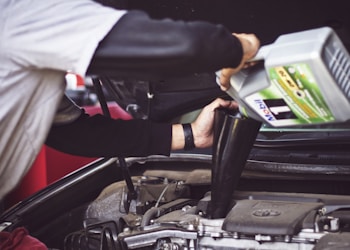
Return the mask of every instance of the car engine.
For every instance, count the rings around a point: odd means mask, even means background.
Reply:
[[[341,196],[327,195],[317,196],[309,194],[303,194],[236,191],[230,202],[231,209],[224,218],[211,219],[209,215],[211,195],[210,191],[204,194],[200,200],[192,199],[191,194],[198,184],[188,183],[189,179],[185,180],[172,180],[167,178],[140,176],[133,178],[138,198],[127,202],[127,188],[124,181],[114,183],[104,189],[96,200],[87,207],[84,220],[84,229],[67,235],[65,242],[65,249],[232,249],[347,249],[350,245],[349,222],[349,216],[346,211],[350,206],[350,199]],[[194,173],[199,178],[208,179],[209,173],[201,171]]]

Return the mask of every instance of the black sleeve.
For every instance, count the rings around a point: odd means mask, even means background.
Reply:
[[[124,120],[112,119],[102,115],[97,115],[91,116],[84,114],[78,119],[71,123],[64,125],[53,126],[50,131],[46,142],[47,145],[65,153],[89,157],[120,157],[158,155],[169,155],[171,148],[172,128],[171,124],[161,124],[152,122],[148,120]]]
[[[234,67],[238,66],[242,58],[242,46],[238,39],[231,34],[223,25],[216,25],[202,21],[193,21],[189,22],[169,20],[171,19],[156,20],[150,19],[145,13],[138,11],[130,11],[121,18],[107,35],[100,43],[95,53],[88,69],[88,74],[102,75],[107,76],[143,76],[151,77],[178,76],[186,74],[212,72],[225,67]]]

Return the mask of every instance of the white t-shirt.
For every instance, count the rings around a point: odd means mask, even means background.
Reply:
[[[98,44],[125,12],[102,6],[90,0],[50,0],[46,1],[40,0],[0,0],[0,128],[0,200],[19,183],[34,161],[44,142],[56,111],[64,93],[65,87],[65,75],[67,71],[79,74],[84,77],[89,63]]]

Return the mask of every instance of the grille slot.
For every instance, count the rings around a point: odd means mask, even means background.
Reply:
[[[324,52],[323,57],[330,72],[340,89],[341,89],[348,99],[350,99],[350,62],[348,54],[347,54],[332,41],[332,38],[325,48]]]

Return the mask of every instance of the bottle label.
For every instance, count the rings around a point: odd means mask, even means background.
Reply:
[[[273,126],[287,126],[324,123],[333,122],[335,119],[323,97],[315,78],[309,66],[304,63],[298,63],[285,66],[275,67],[269,68],[267,72],[271,83],[269,87],[261,91],[247,97],[246,101],[265,121]]]

